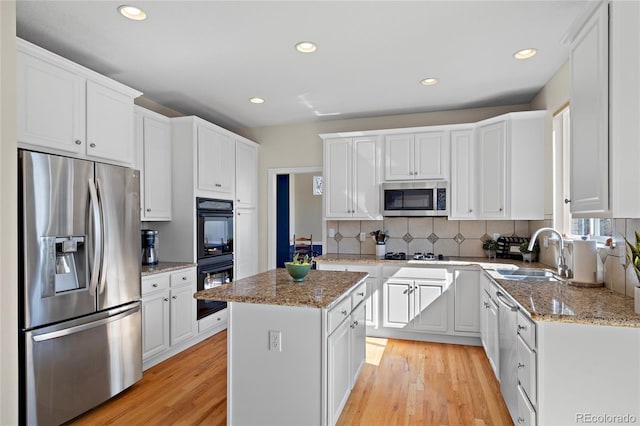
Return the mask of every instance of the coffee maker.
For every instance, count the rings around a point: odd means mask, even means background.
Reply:
[[[157,253],[155,247],[158,231],[149,229],[142,229],[141,232],[142,261],[142,265],[150,265],[148,266],[156,265],[158,261]]]

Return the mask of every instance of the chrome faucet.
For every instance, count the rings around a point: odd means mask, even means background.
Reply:
[[[551,232],[557,235],[559,239],[559,254],[557,260],[557,272],[560,277],[567,278],[571,278],[571,271],[568,267],[565,262],[564,251],[564,240],[561,234],[556,230],[552,228],[548,227],[544,227],[535,231],[529,242],[528,250],[532,251],[535,244],[537,238],[539,234],[546,231]]]

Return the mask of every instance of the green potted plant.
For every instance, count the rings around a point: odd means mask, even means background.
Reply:
[[[492,239],[486,239],[488,240],[484,241],[482,247],[484,251],[486,256],[491,259],[492,258],[497,258],[498,243],[496,240]]]
[[[638,283],[634,289],[635,312],[640,314],[640,233],[637,231],[635,231],[635,244],[633,244],[625,238],[624,239],[627,247],[626,256],[627,261],[633,268],[635,272],[638,279]]]
[[[312,259],[306,254],[302,259],[297,252],[293,257],[292,261],[288,262],[285,262],[285,266],[289,274],[292,278],[294,282],[302,282],[308,273],[312,266]]]
[[[524,241],[519,247],[519,249],[523,257],[523,261],[526,261],[531,262],[535,261],[539,252],[539,247],[536,241],[533,247],[533,251],[528,249],[529,243],[529,241]]]

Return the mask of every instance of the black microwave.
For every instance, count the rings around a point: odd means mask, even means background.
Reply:
[[[448,183],[445,181],[414,181],[410,182],[389,182],[381,184],[382,216],[448,216],[448,202],[447,197]]]

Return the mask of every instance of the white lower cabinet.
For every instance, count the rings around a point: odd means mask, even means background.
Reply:
[[[480,298],[481,287],[479,283],[480,275],[480,271],[476,270],[455,270],[453,275],[454,283],[454,330],[462,332],[472,332],[476,333],[480,332],[480,308],[478,301]]]
[[[143,347],[143,361],[147,368],[150,360],[157,361],[163,360],[185,348],[183,346],[195,343],[198,332],[198,325],[196,321],[196,300],[192,297],[196,290],[196,268],[187,268],[176,271],[160,273],[142,277],[142,313]]]
[[[492,282],[483,272],[480,277],[481,287],[480,301],[481,315],[480,313],[481,331],[481,341],[488,359],[496,377],[499,378],[499,343],[498,338],[499,334],[498,323],[498,306],[491,296]]]
[[[521,386],[518,386],[518,405],[517,403],[518,414],[517,419],[518,425],[529,426],[534,426],[537,424],[536,415],[535,409],[533,408]]]
[[[432,276],[419,279],[389,277],[383,284],[383,326],[394,328],[411,328],[420,330],[446,332],[448,325],[448,295],[445,291],[447,286],[447,269],[419,269],[415,268],[412,273]]]
[[[327,339],[328,387],[328,402],[329,424],[336,424],[364,363],[366,354],[366,336],[365,313],[366,308],[363,299],[358,299],[357,295],[366,291],[366,283],[362,285],[353,291],[351,299],[346,299],[327,313],[329,332],[338,320],[343,319]],[[361,300],[358,304],[352,308],[351,300]]]

